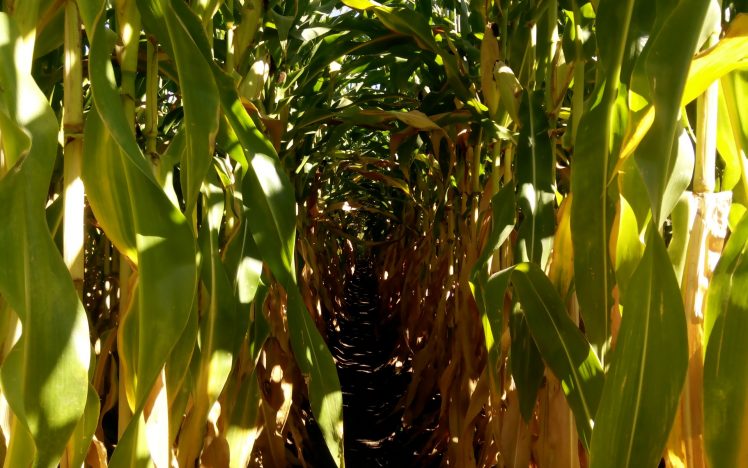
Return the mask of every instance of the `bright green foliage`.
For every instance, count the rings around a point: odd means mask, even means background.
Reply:
[[[351,0],[67,0],[79,9],[84,48],[70,42],[79,18],[60,1],[4,0],[0,5],[0,408],[0,459],[9,466],[76,466],[95,460],[100,466],[345,466],[343,391],[328,343],[345,311],[344,292],[357,254],[372,259],[384,320],[400,331],[390,364],[411,379],[398,405],[399,433],[424,434],[414,464],[461,466],[622,467],[657,466],[662,457],[672,466],[744,466],[748,422],[743,258],[748,236],[747,85],[748,3],[658,0],[533,1]],[[66,143],[81,139],[85,212],[84,273],[68,273],[65,223],[75,218],[64,204],[73,152]],[[731,190],[733,200],[707,220],[691,201],[725,197]],[[84,65],[83,83],[63,81],[72,60]],[[71,86],[83,95],[77,112],[68,111]],[[715,174],[717,195],[702,179]],[[717,146],[717,163],[705,152]]]
[[[704,375],[704,397],[705,441],[711,466],[739,464],[746,458],[745,431],[748,414],[745,388],[748,383],[748,369],[743,358],[745,347],[745,335],[748,325],[748,305],[743,291],[746,286],[746,269],[744,260],[748,243],[748,217],[744,216],[729,240],[714,274],[712,285],[709,291],[705,321],[705,333],[707,340]]]
[[[0,254],[3,266],[0,270],[0,292],[7,305],[3,314],[16,314],[22,328],[21,336],[4,359],[2,370],[3,393],[16,418],[17,445],[7,460],[19,466],[55,467],[67,441],[84,412],[88,390],[88,367],[90,363],[90,348],[85,312],[46,225],[44,210],[49,182],[54,166],[57,126],[52,110],[26,68],[15,60],[25,52],[15,19],[3,13],[0,17],[0,50],[3,66],[0,76],[0,129],[2,133],[3,155],[14,168],[5,174],[0,184],[0,216],[4,227],[0,231]],[[38,285],[43,285],[46,293],[40,294],[36,289]]]
[[[682,388],[688,363],[685,315],[676,278],[659,234],[650,227],[646,249],[638,266],[632,276],[627,295],[622,298],[624,310],[611,367],[607,376],[595,422],[591,450],[591,467],[622,466],[652,466],[658,464],[668,433],[661,428],[671,426]]]

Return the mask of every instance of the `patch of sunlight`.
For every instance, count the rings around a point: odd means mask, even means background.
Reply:
[[[79,331],[82,334],[76,338],[75,334],[72,335],[73,343],[73,347],[78,364],[84,368],[88,368],[90,361],[90,355],[91,349],[88,337],[88,332],[89,326],[86,312],[82,304],[78,300],[77,305],[78,310],[77,317],[77,322],[74,326],[73,330]]]
[[[591,31],[583,29],[580,25],[577,25],[576,31],[577,37],[582,41],[580,42],[585,43],[591,36]]]
[[[45,209],[49,208],[60,196],[58,193],[55,193],[49,198],[45,206]]]
[[[73,424],[79,419],[82,408],[80,404],[70,404],[64,398],[71,393],[72,389],[68,388],[71,376],[85,376],[90,360],[90,343],[88,337],[88,322],[82,304],[78,303],[80,309],[76,315],[76,321],[73,325],[71,332],[65,337],[69,340],[65,345],[58,360],[43,384],[40,391],[40,401],[43,406],[45,402],[57,402],[54,408],[44,408],[49,429],[60,428]],[[39,425],[39,414],[27,413],[32,430]]]
[[[33,121],[42,116],[49,108],[46,100],[40,96],[40,92],[35,83],[22,76],[18,76],[18,89],[16,95],[16,111],[18,115],[18,121],[23,125]],[[24,59],[18,57],[20,46],[16,46],[16,54],[17,70],[21,70]]]
[[[527,199],[530,206],[530,212],[535,213],[537,206],[537,194],[534,185],[530,183],[526,183],[521,185],[520,191]]]
[[[637,112],[641,110],[646,107],[649,103],[647,99],[643,96],[629,89],[628,97],[629,105],[632,111]]]
[[[174,171],[169,171],[165,176],[161,184],[161,187],[167,196],[167,198],[171,201],[172,205],[179,209],[179,198],[174,188]],[[178,210],[173,210],[170,215],[174,221],[179,223],[184,222],[184,219],[174,219],[178,217],[178,213],[174,213]]]
[[[238,281],[237,284],[240,303],[247,304],[251,302],[258,286],[252,284],[248,281]],[[262,271],[262,261],[249,257],[243,257],[239,264],[239,267],[237,271],[258,272]]]
[[[321,406],[321,412],[322,417],[333,417],[341,411],[342,407],[342,392],[338,390],[329,393],[323,396]],[[335,432],[338,436],[342,437],[343,431],[343,420],[336,420],[334,428]]]
[[[65,190],[64,205],[65,221],[63,227],[63,235],[64,243],[63,256],[65,264],[69,269],[76,264],[80,264],[80,271],[82,271],[83,254],[84,246],[84,187],[81,178],[78,177],[69,182]]]
[[[230,374],[232,366],[233,358],[232,354],[223,350],[215,350],[210,360],[210,375],[218,377],[209,379],[208,386],[208,394],[213,398],[217,398],[222,390],[225,382],[225,378]]]
[[[139,251],[144,251],[153,248],[157,247],[161,244],[166,242],[166,238],[159,236],[148,236],[136,233],[136,245]]]
[[[163,368],[156,384],[159,389],[153,405],[147,416],[145,431],[148,450],[151,457],[156,466],[168,466],[169,460],[169,430],[168,426],[169,418],[169,408],[166,388],[164,384],[165,380],[165,372]]]
[[[16,345],[16,344],[20,339],[22,335],[23,327],[22,323],[15,314],[16,313],[9,308],[6,308],[5,313],[10,312],[14,315],[13,321],[14,323],[10,326],[15,326],[15,329],[13,333],[13,337],[11,347]],[[8,330],[9,333],[12,330]]]
[[[257,153],[251,162],[252,166],[256,173],[262,187],[267,196],[270,197],[280,194],[283,190],[283,185],[273,161],[273,158],[267,155],[261,153]]]
[[[126,44],[130,44],[133,39],[135,35],[135,31],[130,22],[125,21],[124,24],[121,24],[121,43]],[[138,33],[139,35],[139,30]]]
[[[36,28],[31,28],[24,37],[20,37],[17,39],[14,53],[14,57],[16,64],[16,69],[25,74],[31,74],[34,55],[34,50],[36,35]],[[21,112],[22,106],[17,109]],[[35,83],[31,86],[36,86]]]
[[[11,44],[10,27],[9,21],[10,17],[4,14],[0,19],[0,45]]]
[[[277,364],[272,367],[270,374],[270,380],[275,383],[280,382],[283,378],[284,373],[282,367],[278,364]]]
[[[351,7],[350,9],[349,7],[344,5],[345,6],[343,6],[339,8],[335,7],[330,13],[329,16],[331,17],[335,17],[348,12],[351,11]]]
[[[220,401],[215,401],[210,410],[208,416],[208,420],[214,427],[217,433],[221,432],[217,430],[218,421],[222,413],[222,407]]]
[[[601,349],[597,349],[593,344],[591,346],[596,358],[605,356],[609,354],[611,350],[612,341],[612,337],[609,336],[605,342],[601,347]],[[607,361],[599,361],[605,371],[610,363]],[[622,314],[622,308],[621,311]]]

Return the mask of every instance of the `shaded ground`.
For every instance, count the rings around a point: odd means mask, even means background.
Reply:
[[[377,293],[377,280],[371,265],[365,258],[357,262],[355,274],[345,286],[345,315],[340,318],[339,331],[332,330],[329,339],[330,348],[336,360],[343,393],[345,440],[345,454],[347,466],[356,468],[369,467],[406,467],[418,464],[414,457],[426,434],[415,438],[401,427],[402,411],[397,407],[409,384],[410,374],[391,362],[398,331],[394,325],[383,326],[380,317],[379,299]]]

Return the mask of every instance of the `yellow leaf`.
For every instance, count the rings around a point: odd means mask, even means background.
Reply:
[[[725,36],[712,48],[696,57],[692,62],[682,100],[682,105],[689,103],[701,94],[714,82],[733,70],[744,68],[748,68],[748,14],[739,14],[732,22]]]
[[[442,129],[427,116],[423,112],[415,110],[405,112],[390,112],[390,114],[409,126],[417,128],[421,130],[440,130]]]
[[[343,0],[343,3],[347,6],[354,9],[361,10],[365,10],[379,6],[381,6],[380,4],[374,1],[370,0]]]

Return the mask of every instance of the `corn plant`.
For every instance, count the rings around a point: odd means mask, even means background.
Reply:
[[[342,388],[327,341],[345,312],[344,285],[355,280],[356,257],[369,256],[376,267],[382,321],[400,332],[391,362],[411,380],[399,402],[403,431],[416,436],[419,465],[527,467],[742,466],[748,456],[746,330],[744,253],[748,244],[748,120],[744,103],[748,89],[748,5],[745,1],[601,0],[386,1],[360,0],[2,0],[0,12],[0,452],[4,466],[345,466]]]

